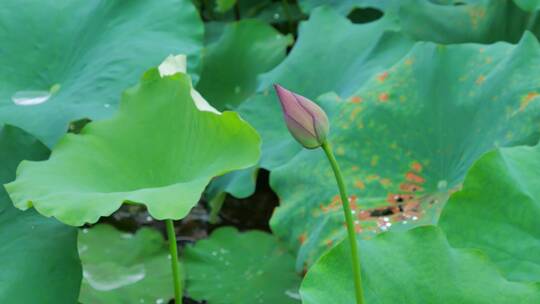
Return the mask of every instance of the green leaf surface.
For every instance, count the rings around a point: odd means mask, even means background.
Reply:
[[[356,213],[358,231],[367,235],[391,228],[407,228],[414,224],[434,222],[448,195],[460,185],[468,169],[479,156],[495,147],[537,142],[540,128],[540,76],[536,72],[540,67],[540,47],[533,35],[526,35],[518,45],[500,43],[488,46],[476,44],[445,46],[428,43],[419,43],[397,64],[372,78],[353,96],[344,100],[331,93],[317,99],[329,115],[331,127],[330,138],[349,190],[349,199]],[[343,215],[332,171],[321,150],[303,150],[286,164],[271,172],[271,185],[282,201],[271,221],[271,227],[278,236],[286,239],[291,248],[299,248],[297,267],[312,264],[320,253],[344,236]],[[288,138],[289,134],[283,133],[280,138]]]
[[[518,1],[518,5],[511,1],[475,0],[370,0],[332,0],[328,1],[322,0],[303,0],[299,3],[305,12],[311,11],[318,6],[323,5],[330,6],[343,15],[351,13],[354,8],[375,8],[384,12],[385,16],[394,21],[404,33],[420,41],[431,41],[441,43],[457,43],[470,42],[491,43],[502,40],[512,42],[517,42],[532,21],[536,26],[540,20],[531,20],[530,15],[518,7],[519,4],[523,9],[532,8],[531,4]]]
[[[164,304],[174,297],[173,285],[171,277],[170,258],[167,245],[160,232],[154,229],[144,227],[138,230],[135,234],[122,232],[107,224],[99,224],[89,229],[85,228],[79,233],[78,248],[82,263],[84,273],[79,300],[82,304],[138,303],[151,303]]]
[[[219,110],[234,109],[248,97],[255,92],[257,85],[257,76],[272,69],[285,58],[287,46],[292,43],[292,37],[283,35],[265,23],[257,20],[244,20],[227,25],[221,38],[216,42],[208,46],[204,60],[200,80],[197,85],[197,90],[215,107]]]
[[[136,83],[140,74],[150,67],[159,64],[167,55],[183,53],[189,55],[194,64],[200,51],[203,37],[203,26],[197,11],[189,0],[146,1],[142,0],[125,1],[119,0],[106,1],[64,0],[5,0],[0,8],[0,41],[4,42],[0,49],[0,122],[16,125],[35,135],[49,146],[53,146],[67,129],[70,121],[84,118],[97,119],[109,117],[116,112],[119,97],[124,89]]]
[[[185,216],[198,201],[204,188],[212,177],[237,169],[241,169],[254,164],[259,156],[259,138],[255,131],[234,112],[225,112],[221,114],[199,110],[196,106],[196,92],[192,90],[189,77],[180,73],[173,76],[161,77],[157,69],[152,69],[143,76],[139,85],[126,91],[118,114],[113,119],[89,123],[79,135],[67,134],[54,150],[49,160],[44,162],[23,162],[19,167],[17,180],[6,186],[16,206],[23,209],[33,206],[41,213],[47,216],[53,216],[70,225],[79,225],[96,222],[100,216],[107,216],[119,208],[123,202],[145,204],[150,214],[157,219],[179,219]],[[167,63],[175,62],[175,58],[169,58]]]
[[[185,248],[185,261],[187,276],[187,289],[190,297],[200,300],[205,299],[211,304],[250,303],[287,304],[299,303],[297,289],[301,279],[294,271],[294,258],[287,251],[273,236],[263,232],[255,231],[240,233],[235,228],[225,227],[214,231],[209,239],[199,241],[194,246]]]
[[[81,267],[76,248],[76,241],[77,233],[76,229],[64,225],[53,219],[45,218],[33,210],[21,211],[14,207],[3,187],[0,188],[0,303],[40,303],[47,304],[51,303],[67,304],[76,303],[79,292],[81,277]],[[49,150],[33,137],[18,128],[6,125],[0,127],[0,185],[14,179],[17,166],[22,159],[41,160],[47,158],[49,154]]]
[[[456,249],[450,246],[441,230],[433,226],[424,226],[405,232],[389,232],[379,235],[374,240],[359,240],[363,282],[366,303],[375,304],[405,303],[476,304],[538,303],[540,299],[540,284],[519,283],[507,281],[492,262],[483,253],[474,250]],[[303,304],[355,303],[353,285],[351,256],[348,242],[341,242],[318,261],[309,271],[302,284],[301,292]]]
[[[457,247],[465,247],[478,248],[487,253],[509,279],[514,280],[539,282],[540,276],[540,208],[540,146],[498,149],[485,155],[479,160],[475,164],[468,173],[461,191],[452,195],[441,215],[440,225],[446,233],[451,244]]]

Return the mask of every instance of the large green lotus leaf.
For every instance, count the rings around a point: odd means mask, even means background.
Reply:
[[[540,47],[533,35],[526,35],[519,45],[500,43],[488,46],[475,44],[444,46],[431,43],[419,43],[396,65],[374,77],[353,96],[344,100],[331,93],[319,99],[331,122],[330,139],[346,180],[352,206],[356,213],[359,232],[370,234],[396,226],[433,222],[450,193],[459,186],[472,163],[481,155],[494,147],[536,142],[540,132],[540,76],[535,72],[540,66]],[[300,248],[297,267],[301,267],[305,261],[310,265],[323,250],[344,236],[343,219],[340,200],[331,169],[321,149],[303,151],[285,165],[271,172],[271,185],[280,198],[281,204],[273,215],[271,226],[277,235],[287,240],[292,248]]]
[[[291,36],[284,36],[267,24],[257,20],[244,20],[227,25],[224,32],[218,41],[208,46],[203,62],[203,67],[200,80],[197,85],[197,90],[214,106],[219,110],[233,109],[256,91],[257,76],[272,69],[285,58],[287,46],[293,42]]]
[[[96,222],[100,216],[106,216],[118,209],[123,202],[144,204],[155,219],[179,219],[185,216],[198,201],[203,190],[212,177],[232,170],[245,168],[255,163],[259,156],[259,139],[257,133],[233,111],[220,114],[199,110],[191,96],[197,92],[192,90],[189,77],[180,73],[170,76],[161,77],[157,69],[151,69],[142,78],[140,84],[124,93],[119,112],[113,119],[89,123],[79,135],[68,134],[58,144],[47,162],[23,162],[19,167],[17,180],[6,186],[16,206],[23,209],[33,206],[41,213],[47,216],[53,216],[70,225],[79,225]]]
[[[116,0],[107,1],[65,0],[4,0],[0,8],[0,66],[0,122],[16,125],[35,135],[51,147],[66,132],[70,121],[84,118],[97,119],[111,116],[116,111],[119,97],[124,89],[135,84],[140,74],[150,67],[159,64],[167,55],[182,53],[189,55],[195,60],[200,51],[203,37],[203,26],[196,10],[190,0],[171,0],[157,1],[135,0],[130,1]]]
[[[491,43],[501,40],[516,42],[527,28],[533,28],[540,20],[533,20],[529,14],[518,7],[513,1],[481,0],[402,0],[398,1],[390,0],[346,0],[342,1],[332,0],[328,1],[320,0],[302,0],[300,4],[304,11],[310,11],[317,6],[326,5],[334,8],[342,14],[346,15],[356,7],[361,8],[376,8],[382,10],[386,16],[394,19],[396,24],[401,28],[403,32],[418,40],[445,43],[453,43],[472,42]],[[517,2],[524,9],[533,7],[529,4]]]
[[[76,303],[79,292],[81,277],[81,268],[76,245],[77,232],[74,228],[63,225],[56,220],[43,217],[34,210],[20,211],[14,207],[3,187],[0,187],[0,303],[39,303],[50,304],[54,303],[67,304]],[[17,166],[22,159],[41,160],[47,158],[49,151],[44,145],[28,134],[18,128],[6,125],[0,127],[0,183],[8,182],[14,179]]]
[[[458,247],[470,247],[479,248],[488,254],[491,258],[503,271],[509,279],[527,281],[540,281],[540,212],[540,146],[498,149],[485,155],[471,168],[464,182],[463,190],[452,195],[441,215],[440,225],[445,231],[451,244]]]
[[[240,233],[235,228],[225,227],[213,232],[209,239],[199,241],[194,245],[185,249],[185,261],[187,276],[187,289],[190,297],[201,300],[205,299],[210,304],[248,303],[289,304],[299,303],[298,288],[300,281],[300,276],[295,273],[294,258],[273,236],[263,232],[255,231]]]
[[[506,280],[495,266],[482,252],[468,249],[456,249],[450,246],[442,231],[435,226],[424,226],[405,232],[389,232],[379,235],[375,239],[366,241],[359,240],[363,285],[366,303],[375,304],[405,303],[478,304],[536,303],[540,302],[540,284],[519,283]],[[344,241],[323,256],[310,270],[302,283],[301,296],[304,304],[355,303],[354,295],[351,257],[349,243]]]
[[[168,303],[169,299],[174,298],[173,285],[171,277],[170,258],[168,247],[160,232],[151,228],[142,228],[134,234],[122,232],[109,225],[100,224],[89,229],[82,229],[82,233],[79,233],[78,248],[83,266],[83,278],[79,300],[82,304],[137,303]]]

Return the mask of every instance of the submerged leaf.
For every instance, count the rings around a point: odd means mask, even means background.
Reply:
[[[83,266],[83,278],[79,300],[83,304],[137,303],[151,303],[164,304],[174,297],[173,286],[171,279],[170,256],[167,245],[160,232],[151,228],[142,228],[134,234],[122,232],[109,225],[100,224],[88,229],[83,229],[79,234],[79,243],[78,248]]]
[[[201,300],[205,299],[210,304],[248,303],[287,304],[300,303],[297,289],[300,281],[300,276],[295,273],[294,266],[294,259],[280,243],[271,235],[258,231],[252,231],[240,233],[234,228],[226,227],[215,230],[208,240],[201,240],[192,247],[187,247],[185,251],[185,260],[187,276],[187,289],[190,297]]]
[[[23,162],[19,168],[17,180],[6,186],[16,206],[24,210],[32,206],[45,216],[53,216],[70,225],[79,225],[96,222],[100,216],[107,216],[119,208],[122,203],[137,203],[146,205],[150,214],[157,219],[179,219],[185,216],[198,201],[204,188],[212,177],[232,170],[245,168],[255,163],[259,155],[259,139],[257,133],[234,112],[216,113],[198,111],[191,94],[191,80],[184,74],[162,77],[156,69],[152,69],[143,76],[140,84],[124,93],[119,113],[112,119],[89,123],[79,135],[69,134],[60,141],[47,162]]]

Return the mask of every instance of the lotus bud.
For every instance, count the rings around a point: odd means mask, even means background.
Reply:
[[[286,124],[291,134],[303,147],[310,149],[314,149],[319,147],[325,142],[329,129],[329,122],[326,114],[320,107],[310,100],[300,95],[294,93],[284,88],[279,85],[275,84],[274,87],[280,100]]]

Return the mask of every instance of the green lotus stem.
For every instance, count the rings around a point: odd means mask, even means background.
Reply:
[[[175,303],[180,304],[182,303],[183,292],[182,287],[182,283],[180,274],[180,270],[178,262],[178,253],[177,246],[176,237],[173,220],[168,219],[165,220],[169,245],[169,249],[171,257],[171,263],[175,295]]]
[[[211,199],[209,203],[210,207],[209,223],[214,224],[218,223],[219,219],[219,214],[222,207],[225,199],[226,197],[226,192],[221,192]]]
[[[321,146],[323,149],[330,163],[334,173],[339,190],[343,207],[346,223],[352,257],[353,273],[355,290],[356,300],[356,304],[363,304],[364,300],[361,276],[361,267],[358,252],[359,252],[354,225],[353,217],[341,171],[330,146],[326,140]]]

